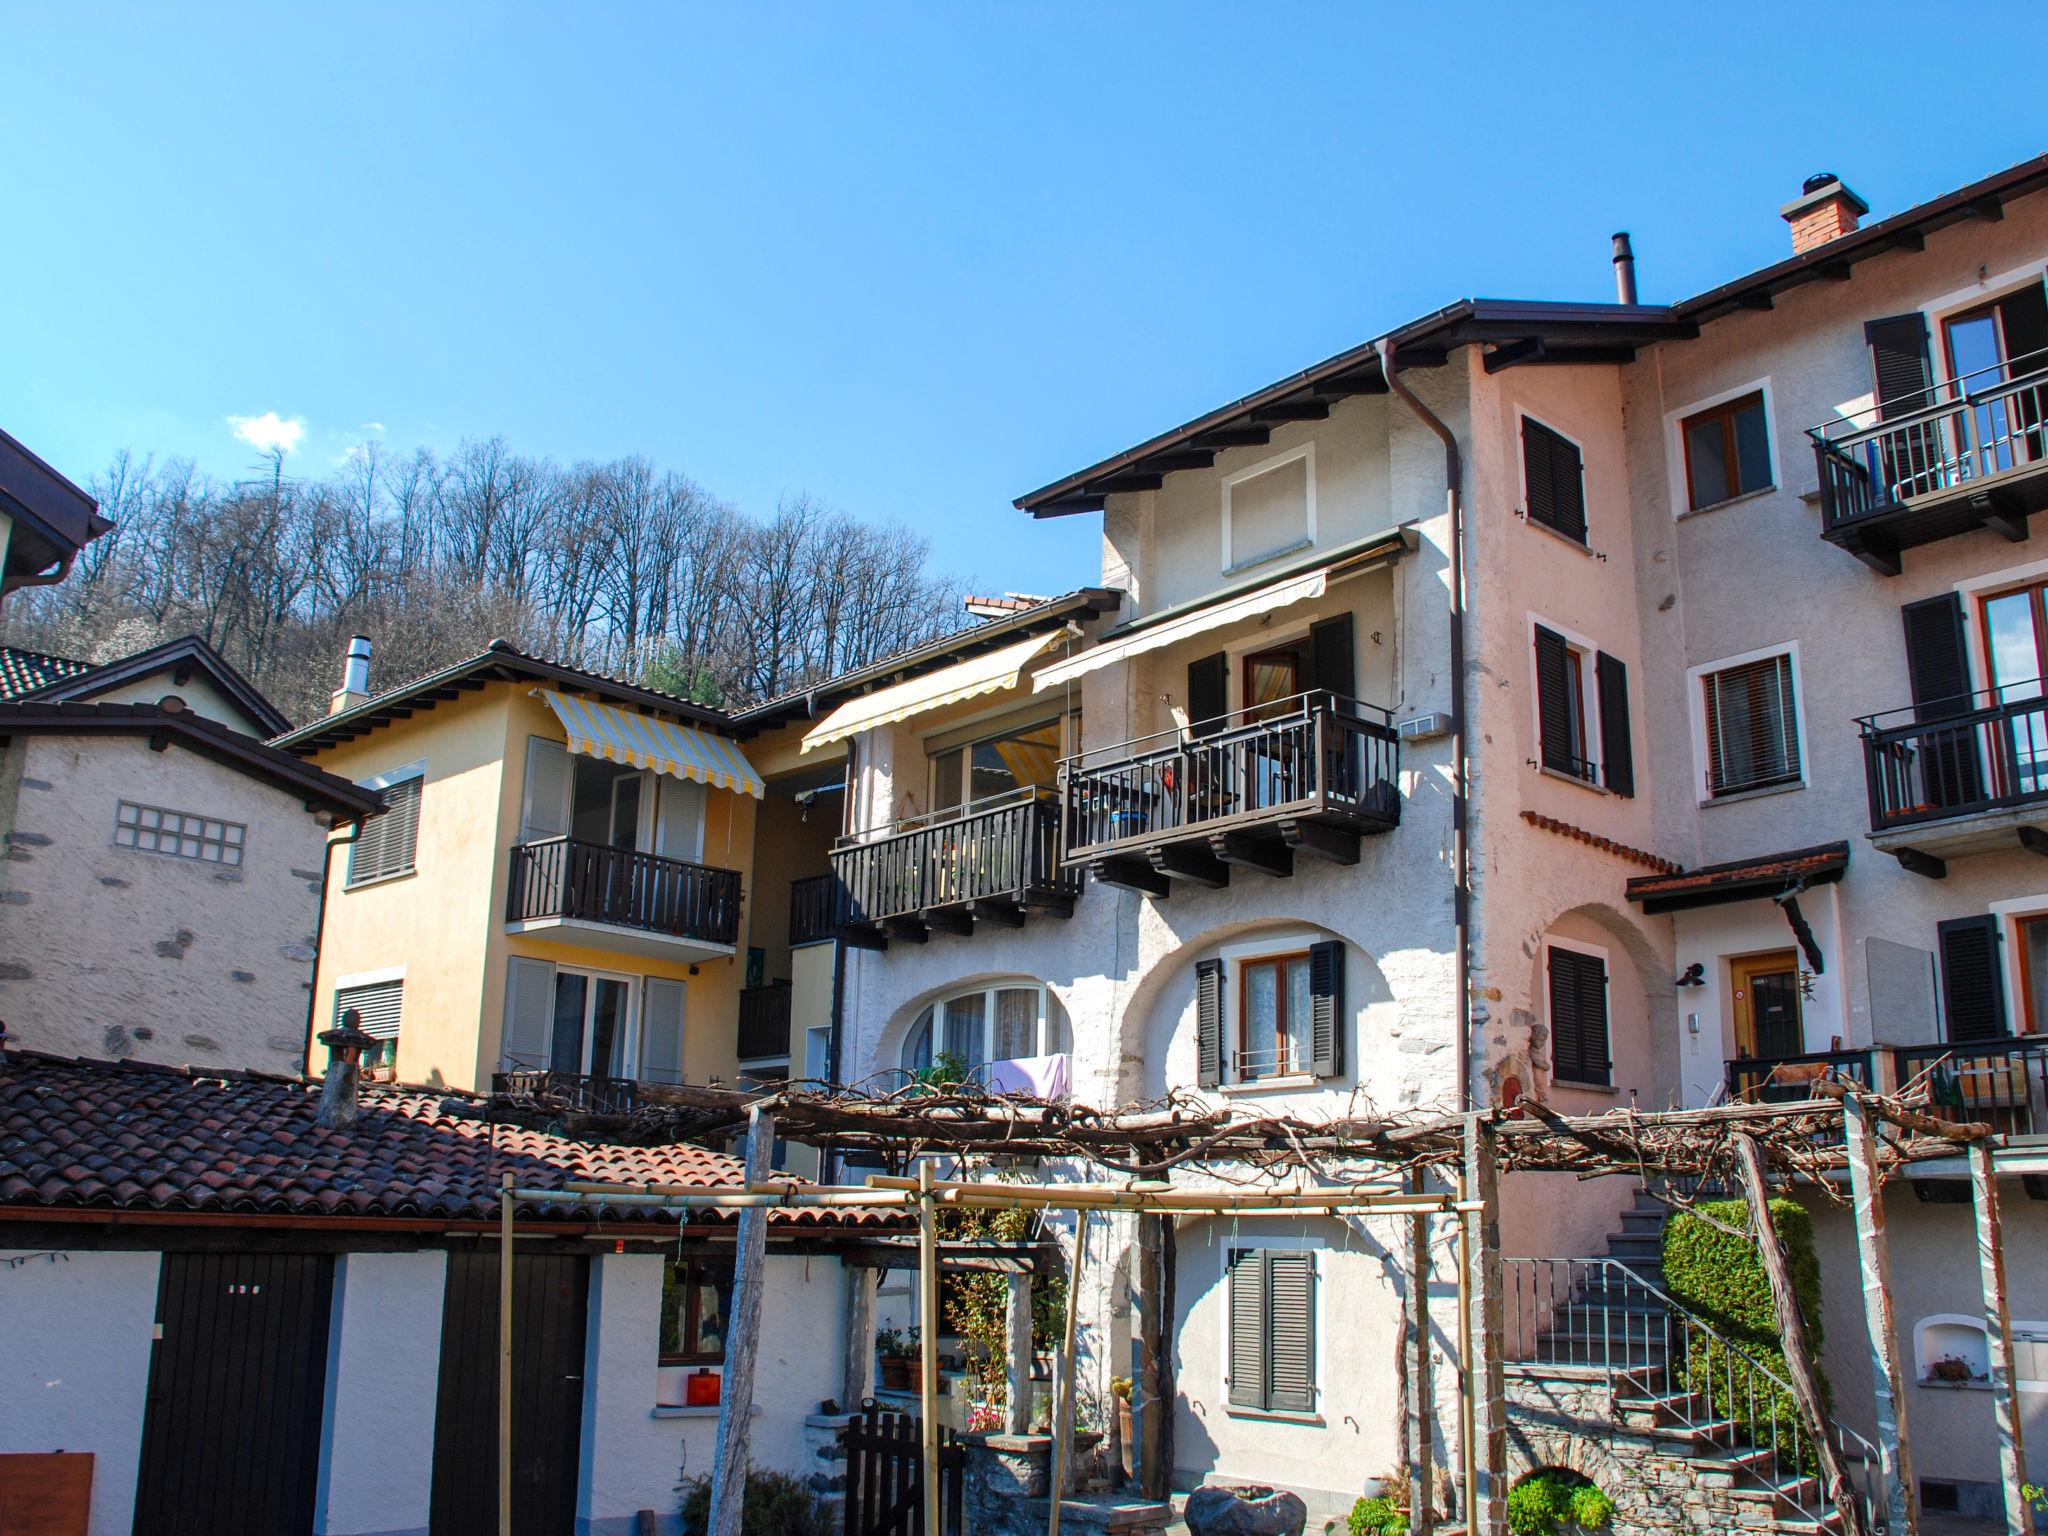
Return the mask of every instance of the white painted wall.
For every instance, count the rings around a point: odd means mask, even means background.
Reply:
[[[132,1524],[158,1285],[158,1254],[71,1251],[51,1257],[25,1250],[0,1250],[0,1437],[0,1452],[90,1452],[95,1456],[90,1536],[128,1536]]]
[[[325,1407],[326,1436],[322,1451],[314,1520],[317,1536],[369,1536],[373,1533],[426,1532],[430,1513],[436,1406],[447,1261],[445,1252],[352,1253],[336,1260]]]

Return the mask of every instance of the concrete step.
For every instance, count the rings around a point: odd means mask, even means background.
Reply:
[[[1653,1208],[1630,1207],[1621,1211],[1620,1217],[1624,1230],[1632,1233],[1653,1232],[1661,1235],[1666,1219],[1666,1210],[1661,1205]]]

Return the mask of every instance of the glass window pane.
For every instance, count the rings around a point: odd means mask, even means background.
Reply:
[[[698,1269],[697,1308],[697,1324],[691,1348],[699,1356],[723,1358],[732,1279],[731,1271],[706,1265]]]
[[[1037,1047],[1038,991],[1034,988],[1005,988],[997,992],[992,1060],[1009,1060],[1041,1054]]]
[[[1740,410],[1734,422],[1739,472],[1739,488],[1744,493],[1764,488],[1771,483],[1768,444],[1768,427],[1762,402],[1760,398]]]
[[[2028,917],[2020,920],[2019,925],[2024,957],[2027,986],[2025,1030],[2029,1032],[2041,1032],[2048,1029],[2048,917]]]
[[[1284,1058],[1289,1071],[1307,1071],[1312,1058],[1311,1021],[1311,999],[1308,956],[1301,956],[1289,960],[1286,965],[1286,1006]]]
[[[1728,499],[1731,493],[1729,472],[1724,447],[1722,419],[1716,416],[1691,420],[1685,427],[1690,487],[1690,507],[1700,508]]]
[[[595,983],[593,1000],[591,1070],[594,1075],[625,1076],[624,1050],[627,985],[615,979],[599,978]]]
[[[904,1065],[911,1072],[921,1072],[931,1067],[933,1052],[932,1032],[933,1010],[927,1006],[919,1015],[906,1042]]]
[[[963,1060],[970,1068],[981,1065],[986,1059],[984,1034],[985,994],[977,992],[963,997],[951,999],[945,1005],[943,1045],[945,1051]]]
[[[2036,638],[2035,610],[2039,595],[2035,588],[2001,595],[1984,602],[1984,616],[1993,684],[1998,688],[2000,702],[2037,697],[2041,693],[2041,662]]]
[[[933,809],[937,811],[957,808],[961,804],[963,791],[962,778],[964,752],[956,749],[943,753],[933,759]]]
[[[573,973],[564,972],[557,975],[549,1066],[552,1070],[571,1073],[583,1072],[583,1036],[587,977]]]
[[[1244,966],[1243,983],[1242,1059],[1238,1076],[1248,1079],[1270,1074],[1274,1069],[1278,1044],[1279,969],[1274,963],[1261,962]]]

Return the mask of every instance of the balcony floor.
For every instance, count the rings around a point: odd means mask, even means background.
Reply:
[[[1898,858],[1906,866],[1939,878],[1923,861],[1939,864],[1951,858],[2024,849],[2048,853],[2048,799],[2043,801],[1926,821],[1866,834],[1873,848]]]
[[[1073,851],[1072,859],[1085,864],[1096,880],[1164,898],[1177,882],[1214,889],[1228,884],[1233,870],[1241,868],[1270,877],[1283,878],[1293,875],[1297,852],[1330,863],[1356,865],[1362,837],[1392,831],[1399,821],[1398,804],[1385,816],[1325,810],[1314,814],[1278,812],[1254,822],[1241,820],[1162,829],[1115,843]]]
[[[1071,918],[1077,894],[1073,890],[1049,886],[1028,888],[1020,900],[1013,896],[961,900],[869,921],[842,924],[838,935],[854,948],[884,950],[891,939],[922,944],[934,933],[968,936],[984,926],[1019,929],[1032,914]]]
[[[628,926],[578,918],[542,917],[507,922],[505,931],[509,934],[672,963],[693,963],[735,956],[735,946]]]
[[[1913,497],[1824,531],[1822,537],[1855,556],[1884,575],[1900,574],[1902,551],[1980,529],[1989,529],[2016,543],[2028,540],[2030,514],[2048,508],[2048,459],[1984,479],[1968,481]]]

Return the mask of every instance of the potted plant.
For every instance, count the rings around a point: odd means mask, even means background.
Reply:
[[[915,1325],[907,1329],[885,1328],[877,1333],[877,1347],[881,1390],[904,1392],[913,1391],[916,1385],[916,1363],[922,1352],[921,1329]]]
[[[1114,1406],[1114,1442],[1117,1449],[1116,1456],[1123,1477],[1128,1480],[1135,1475],[1133,1402],[1133,1383],[1130,1377],[1117,1376],[1110,1379],[1110,1391]]]
[[[1951,1384],[1968,1383],[1978,1378],[1970,1362],[1962,1357],[1954,1355],[1947,1355],[1933,1361],[1928,1368],[1928,1380]]]

